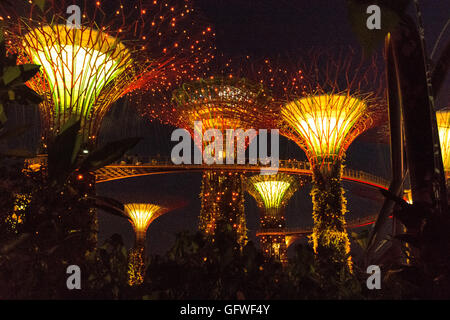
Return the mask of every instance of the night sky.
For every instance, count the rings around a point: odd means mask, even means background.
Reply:
[[[331,47],[348,46],[359,47],[358,40],[350,28],[345,0],[197,0],[198,7],[216,31],[216,44],[218,51],[232,56],[273,57],[287,53],[293,56],[298,55],[312,47]],[[157,175],[129,179],[97,185],[97,193],[113,197],[125,202],[140,199],[147,201],[160,198],[167,194],[172,198],[178,197],[189,202],[186,207],[168,213],[157,219],[148,230],[148,249],[150,253],[163,253],[172,245],[177,232],[196,229],[200,203],[198,196],[200,189],[201,173]],[[131,103],[124,99],[113,106],[106,118],[101,131],[99,143],[122,138],[126,136],[141,136],[145,139],[130,153],[137,154],[170,156],[170,150],[174,144],[170,140],[170,134],[174,128],[149,121],[140,117]],[[346,165],[351,168],[358,169],[389,178],[389,146],[362,137],[357,139],[348,150]],[[421,2],[428,50],[430,52],[441,30],[449,18],[450,8],[450,0],[419,1]],[[290,201],[287,212],[287,227],[307,226],[312,224],[311,211],[310,184],[306,184]],[[121,233],[128,248],[133,245],[134,234],[131,226],[126,220],[99,212],[100,242],[114,233]],[[347,183],[343,183],[348,200],[349,218],[376,213],[381,205],[380,201],[365,199],[355,194],[358,188]],[[246,211],[250,240],[256,241],[254,234],[258,227],[258,213],[254,199],[246,193]],[[289,158],[306,159],[303,151],[292,142],[280,137],[282,142],[280,154],[281,159]],[[439,107],[449,105],[450,84],[448,79],[437,101]],[[450,40],[449,29],[442,42]],[[378,199],[377,193],[370,196]],[[26,117],[18,113],[16,117]],[[40,129],[35,126],[35,133]]]

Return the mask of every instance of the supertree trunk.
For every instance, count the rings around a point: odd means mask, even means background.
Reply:
[[[271,258],[281,262],[281,263],[286,264],[288,260],[287,257],[287,251],[286,238],[284,234],[275,234],[273,235],[262,235],[260,238],[260,245],[263,252],[267,260]],[[284,210],[281,208],[272,208],[268,209],[262,210],[261,225],[261,229],[262,231],[270,229],[277,229],[281,231],[281,232],[285,230],[286,224],[284,216]]]
[[[98,240],[98,217],[97,212],[95,208],[89,208],[85,210],[87,211],[81,213],[79,217],[81,226],[82,226],[86,232],[87,236],[86,237],[88,250],[92,250],[96,247]],[[77,190],[82,197],[90,197],[95,196],[96,192],[95,185],[95,174],[91,172],[82,175],[74,174],[74,177],[77,182]]]
[[[129,203],[124,204],[125,214],[129,217],[136,235],[135,246],[130,250],[128,258],[128,283],[130,286],[141,285],[144,280],[146,268],[146,264],[145,262],[146,258],[145,251],[146,235],[148,227],[155,219],[169,211],[169,207],[164,207],[151,203]]]
[[[247,232],[244,208],[244,197],[243,174],[229,171],[227,172],[206,171],[203,175],[201,191],[200,195],[201,201],[201,209],[199,219],[199,229],[214,241],[215,237],[215,232],[218,224],[226,224],[231,225],[236,235],[238,243],[241,247],[245,245],[247,238]]]
[[[136,246],[129,251],[128,260],[128,284],[131,286],[135,286],[140,285],[143,283],[145,275],[145,249],[142,245],[140,246]]]
[[[317,254],[318,263],[320,268],[330,269],[330,274],[339,274],[343,269],[347,272],[351,272],[351,260],[349,256],[350,248],[350,244],[346,228],[345,216],[346,210],[346,201],[341,183],[341,178],[342,166],[340,161],[331,163],[313,166],[313,187],[311,193],[313,204],[313,214],[314,224],[312,238],[314,250]]]
[[[145,239],[146,231],[137,231],[136,234],[136,239],[134,247],[129,251],[128,260],[128,285],[133,286],[141,285],[144,280],[146,268],[145,263]]]

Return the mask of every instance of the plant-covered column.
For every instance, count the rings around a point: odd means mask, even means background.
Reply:
[[[268,234],[264,234],[260,236],[260,245],[264,255],[265,255],[266,259],[272,258],[283,263],[288,263],[287,252],[286,237],[284,233],[286,227],[285,214],[283,208],[271,208],[266,210],[262,210],[260,223],[262,233],[265,230],[278,230],[280,233]]]
[[[145,264],[145,252],[146,236],[147,230],[151,223],[157,218],[171,209],[150,203],[129,203],[124,205],[125,214],[129,219],[135,232],[135,246],[130,250],[128,260],[128,282],[130,286],[139,285],[143,283],[146,269]]]
[[[185,83],[173,92],[173,99],[175,106],[170,113],[163,113],[168,122],[181,127],[189,131],[203,157],[208,156],[212,159],[214,164],[223,164],[234,165],[237,161],[239,155],[245,154],[245,150],[257,133],[258,128],[271,128],[271,126],[263,124],[269,113],[272,98],[261,83],[250,81],[246,78],[218,75],[211,75],[211,77]],[[231,226],[236,232],[238,244],[242,247],[246,241],[246,226],[244,208],[244,192],[242,174],[228,170],[214,171],[207,170],[203,175],[202,186],[200,195],[201,201],[201,211],[199,219],[199,229],[205,233],[212,242],[215,238],[215,231],[218,223],[224,223]],[[243,139],[236,137],[238,129],[245,133]],[[210,140],[206,138],[210,132],[216,132]],[[234,153],[235,158],[231,161],[230,152]],[[247,130],[253,132],[245,136]],[[231,148],[228,141],[232,142]],[[218,146],[216,150],[216,141]]]
[[[145,255],[144,250],[144,246],[135,246],[134,248],[130,249],[128,257],[128,284],[131,286],[139,285],[143,283],[145,274],[145,263],[144,259]]]
[[[214,236],[217,225],[222,223],[231,225],[237,236],[238,244],[241,246],[245,245],[247,238],[247,231],[244,204],[243,178],[241,173],[228,171],[219,172],[215,171],[208,171],[203,173],[202,185],[200,194],[201,204],[201,209],[199,217],[199,229],[214,241]]]
[[[346,229],[345,212],[346,214],[346,200],[344,196],[344,191],[341,185],[341,176],[342,168],[341,161],[337,161],[331,164],[322,166],[318,165],[313,167],[313,185],[311,193],[313,204],[313,217],[314,223],[312,237],[313,247],[318,256],[321,267],[331,268],[337,271],[344,270],[351,271],[350,247],[350,243]]]
[[[312,169],[313,185],[311,193],[313,202],[313,216],[314,224],[311,238],[318,262],[324,279],[334,275],[340,280],[340,274],[351,272],[350,246],[345,224],[346,202],[341,184],[341,172],[346,150],[358,135],[374,125],[383,105],[380,99],[382,92],[378,81],[375,62],[353,60],[352,54],[346,55],[342,53],[337,56],[320,54],[314,55],[302,69],[304,84],[298,92],[295,88],[281,108],[281,133],[295,142],[305,151]]]

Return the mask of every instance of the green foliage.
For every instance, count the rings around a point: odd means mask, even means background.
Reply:
[[[87,275],[85,278],[87,285],[86,292],[83,293],[83,298],[95,298],[110,299],[127,298],[120,295],[127,291],[127,251],[120,236],[115,233],[111,238],[107,239],[103,245],[90,252],[86,256],[85,266],[83,269]]]
[[[155,298],[178,299],[236,299],[240,298],[251,299],[268,299],[280,297],[281,292],[288,293],[281,286],[288,285],[288,281],[280,281],[286,276],[282,274],[281,264],[273,262],[264,264],[264,258],[261,252],[255,248],[253,244],[249,242],[241,251],[236,245],[235,234],[230,226],[220,225],[216,231],[216,239],[214,243],[206,240],[200,232],[193,235],[185,233],[179,235],[174,246],[164,258],[153,257],[149,263],[144,291],[151,292],[147,297]]]
[[[365,251],[368,246],[370,233],[368,229],[361,231],[360,233],[352,232],[351,231],[351,235],[354,241]]]
[[[123,156],[125,152],[133,148],[142,138],[138,138],[135,137],[131,138],[126,138],[122,140],[116,141],[111,142],[91,152],[87,157],[80,165],[80,172],[85,172],[94,171],[103,167],[115,161]]]
[[[120,258],[119,253],[110,248],[118,245],[116,241],[96,249],[96,217],[94,209],[97,200],[94,194],[95,177],[92,170],[99,167],[99,163],[108,164],[121,156],[132,143],[127,138],[124,143],[116,142],[111,143],[117,148],[106,147],[94,151],[97,162],[87,161],[80,152],[79,135],[79,122],[74,122],[66,127],[49,145],[48,163],[36,171],[23,171],[23,162],[12,162],[4,157],[0,171],[0,204],[2,205],[0,213],[0,256],[0,298],[54,298],[77,297],[69,295],[65,284],[67,275],[65,271],[68,265],[73,264],[84,266],[91,261],[101,261],[104,265],[98,267],[108,274],[103,276],[100,271],[92,266],[84,268],[92,270],[91,289],[87,293],[95,295],[105,291],[110,292],[109,297],[116,297],[118,279],[107,273],[123,274],[126,280],[126,250],[124,273],[117,272]],[[13,216],[18,195],[27,195],[27,204],[21,211],[22,223],[11,229],[11,225],[3,222]],[[15,135],[12,131],[0,134],[5,140]],[[114,201],[103,198],[99,200],[117,205]],[[134,145],[139,140],[133,139]],[[83,171],[78,170],[82,165]]]
[[[106,145],[93,150],[90,153],[86,158],[80,152],[82,139],[79,132],[81,122],[73,118],[67,121],[60,134],[55,137],[48,149],[48,175],[49,179],[53,185],[60,185],[66,182],[70,175],[76,172],[82,174],[92,172],[121,158],[127,151],[135,146],[142,138],[127,138],[107,143]]]
[[[0,25],[0,127],[3,126],[7,119],[4,108],[5,105],[9,103],[14,102],[25,105],[32,104],[37,104],[42,101],[41,97],[36,93],[25,85],[25,82],[32,78],[39,70],[40,66],[31,64],[17,65],[17,55],[7,55],[3,34],[3,29]]]
[[[332,164],[319,165],[313,168],[313,185],[311,193],[313,204],[313,214],[314,224],[312,236],[311,235],[314,249],[317,254],[317,258],[321,267],[320,271],[324,277],[340,278],[342,273],[349,273],[351,264],[349,255],[350,251],[350,245],[346,229],[345,217],[346,209],[346,202],[341,184],[341,173],[342,169],[341,162],[337,162]]]
[[[390,266],[389,278],[391,287],[396,286],[400,288],[409,288],[408,292],[402,292],[409,298],[446,299],[450,299],[450,236],[447,234],[450,227],[450,219],[448,215],[442,215],[429,204],[418,201],[413,204],[408,203],[402,199],[384,190],[383,194],[396,202],[397,206],[393,214],[408,230],[406,233],[400,234],[395,237],[398,241],[400,241],[407,245],[403,248],[405,257],[408,259],[407,263],[399,264]]]
[[[432,67],[431,82],[433,87],[434,95],[438,97],[450,69],[450,40],[445,46],[441,54],[437,60],[433,63]]]
[[[45,11],[44,10],[46,4],[46,0],[34,0],[34,3],[38,6],[41,11]]]

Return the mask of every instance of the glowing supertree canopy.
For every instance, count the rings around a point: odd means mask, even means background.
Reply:
[[[101,121],[113,102],[128,93],[140,88],[150,92],[153,98],[168,92],[183,79],[192,77],[210,55],[208,40],[213,34],[210,27],[204,26],[204,20],[199,17],[189,1],[178,1],[168,0],[154,1],[132,0],[125,2],[118,0],[111,0],[104,5],[99,1],[60,1],[48,1],[42,10],[32,0],[25,4],[25,11],[21,13],[10,13],[0,18],[7,21],[10,50],[19,54],[19,59],[24,62],[29,61],[42,66],[40,73],[28,82],[29,86],[44,97],[44,101],[41,105],[41,113],[44,140],[50,138],[62,128],[68,118],[75,117],[82,120],[82,130],[84,142],[94,143],[99,131]],[[81,9],[79,25],[68,24],[67,8],[74,5]]]
[[[349,49],[349,54],[342,50],[337,54],[328,52],[320,53],[313,51],[307,55],[311,58],[306,62],[300,62],[293,71],[287,72],[287,79],[283,79],[284,92],[286,99],[280,109],[280,132],[284,135],[298,144],[305,152],[310,162],[314,166],[341,161],[345,156],[345,152],[358,135],[378,124],[383,116],[383,104],[381,99],[383,91],[382,77],[377,71],[375,56],[370,62],[358,57]]]
[[[446,173],[447,179],[450,174],[450,109],[445,109],[436,112],[436,116],[438,125],[439,136],[443,161],[444,169]]]
[[[125,213],[129,216],[136,235],[136,243],[134,248],[130,252],[128,260],[128,283],[131,285],[138,285],[142,283],[144,279],[145,269],[145,242],[147,229],[154,220],[168,211],[168,209],[155,204],[145,203],[130,203],[124,205]]]
[[[280,229],[281,232],[286,226],[284,212],[284,208],[289,200],[301,184],[296,177],[281,173],[271,175],[256,175],[247,179],[247,190],[256,200],[261,210],[261,217],[260,222],[262,230],[267,229]],[[284,263],[287,262],[287,252],[286,237],[281,233],[278,235],[264,235],[260,237],[260,241],[261,247],[267,258],[272,257]]]
[[[144,203],[132,203],[124,205],[126,214],[130,217],[132,224],[136,234],[136,243],[141,245],[145,242],[146,234],[148,228],[151,223],[157,218],[168,211],[168,209],[154,204]]]
[[[43,103],[44,114],[51,117],[46,119],[51,131],[54,127],[59,128],[71,117],[75,116],[82,121],[82,128],[88,139],[94,139],[100,124],[95,122],[101,119],[110,105],[122,95],[135,77],[133,67],[133,61],[129,50],[116,38],[109,36],[104,32],[85,27],[78,29],[70,28],[65,25],[56,25],[34,28],[23,37],[24,50],[31,58],[33,62],[42,66],[42,75],[49,86],[43,90],[40,80],[29,82],[32,88],[46,97]]]
[[[290,129],[286,135],[294,139],[305,151],[311,163],[314,164],[325,162],[333,162],[343,157],[346,150],[351,143],[359,134],[372,125],[373,121],[371,117],[366,103],[363,99],[355,98],[345,94],[327,94],[313,95],[295,100],[287,103],[281,110],[281,116],[288,125]]]
[[[244,130],[257,127],[256,124],[263,123],[262,119],[268,119],[268,113],[271,112],[271,105],[272,98],[261,83],[255,83],[245,78],[225,77],[220,76],[207,79],[201,79],[197,81],[183,84],[182,87],[173,92],[173,100],[177,106],[173,110],[172,118],[170,119],[172,123],[189,130],[193,136],[195,131],[200,134],[209,129],[218,129],[225,135],[227,129],[231,129],[235,130],[240,129]],[[197,132],[201,129],[194,127],[194,121],[201,121],[202,125],[202,132]],[[249,141],[245,144],[248,145]]]
[[[337,275],[343,268],[351,272],[350,245],[345,226],[346,201],[341,184],[341,172],[346,150],[358,135],[376,124],[380,117],[383,104],[381,100],[382,94],[381,78],[377,72],[375,58],[367,65],[363,59],[356,60],[351,50],[349,54],[313,54],[300,71],[291,73],[294,79],[300,76],[303,80],[302,86],[292,81],[291,89],[286,90],[288,100],[282,104],[280,112],[281,117],[280,132],[295,142],[305,151],[313,170],[313,187],[312,191],[314,228],[311,238],[319,261],[325,273]]]
[[[276,209],[281,208],[287,204],[287,202],[295,192],[299,186],[299,184],[296,178],[292,176],[281,173],[273,175],[256,175],[248,178],[247,185],[247,190],[256,200],[259,206],[268,209]]]

